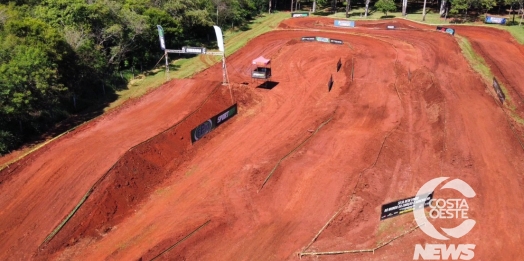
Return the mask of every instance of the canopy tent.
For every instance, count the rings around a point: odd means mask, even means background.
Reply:
[[[255,79],[269,80],[271,77],[270,59],[267,59],[262,56],[261,56],[257,58],[253,60],[252,61],[252,65],[253,64],[255,68],[251,73],[252,78]]]
[[[267,59],[262,56],[261,56],[257,58],[252,61],[252,64],[259,66],[266,66],[270,63],[270,59]]]

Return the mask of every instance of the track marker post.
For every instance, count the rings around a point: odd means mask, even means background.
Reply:
[[[165,60],[165,72],[166,80],[169,80],[169,71],[168,56],[167,50],[163,50],[166,52],[164,52]]]

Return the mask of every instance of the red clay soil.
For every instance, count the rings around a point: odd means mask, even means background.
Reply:
[[[484,27],[466,26],[456,27],[461,35],[466,37],[470,42],[474,50],[483,57],[499,83],[503,84],[506,97],[505,108],[509,115],[511,115],[510,121],[513,128],[518,134],[521,139],[524,139],[524,104],[524,84],[522,84],[522,76],[521,71],[514,68],[522,68],[522,61],[524,61],[524,45],[518,43],[507,31]]]
[[[188,80],[173,81],[151,94],[130,103],[94,121],[55,141],[6,169],[0,173],[0,221],[0,243],[2,247],[0,258],[15,257],[26,260],[45,238],[67,215],[100,177],[131,147],[167,129],[191,113],[202,104],[204,100],[219,83]]]
[[[523,109],[524,104],[524,84],[522,84],[522,75],[520,70],[515,70],[515,68],[521,68],[524,57],[524,45],[520,44],[506,31],[486,27],[474,26],[461,26],[456,28],[457,32],[462,36],[467,37],[475,51],[482,56],[499,82],[505,85],[515,99],[516,105]]]
[[[0,168],[1,168],[11,162],[16,160],[16,159],[21,157],[25,152],[29,150],[28,148],[22,148],[7,154],[6,154],[0,157]]]
[[[401,30],[373,30],[369,28],[336,29],[329,18],[303,18],[284,21],[279,30],[257,37],[228,59],[227,63],[234,96],[240,105],[239,114],[200,141],[190,146],[189,131],[230,104],[227,88],[215,89],[222,76],[219,64],[195,76],[193,80],[174,81],[146,96],[135,105],[126,107],[59,139],[1,173],[0,196],[0,255],[3,259],[100,260],[297,260],[299,252],[369,249],[415,227],[411,213],[379,222],[381,204],[415,195],[424,182],[442,176],[463,179],[478,195],[468,200],[470,217],[478,223],[465,237],[443,243],[476,244],[475,258],[486,260],[517,260],[523,254],[520,212],[524,211],[523,193],[524,153],[492,91],[470,67],[462,55],[454,37],[417,24],[398,20],[393,21]],[[442,243],[416,230],[373,253],[313,257],[303,256],[305,260],[412,260],[415,244]],[[273,80],[277,84],[272,89],[254,88],[261,83],[250,80],[251,60],[261,55],[272,59]],[[96,181],[101,179],[83,206],[51,241],[39,248],[44,239],[73,208]],[[319,36],[344,40],[344,45],[300,41],[301,36]],[[308,249],[304,249],[323,226],[340,209],[340,213]],[[340,57],[343,63],[341,71],[336,73],[336,64]],[[327,81],[332,76],[335,83],[328,93]],[[452,194],[438,191],[437,199]],[[353,58],[355,62],[354,77],[351,81]],[[375,21],[369,27],[382,29]]]

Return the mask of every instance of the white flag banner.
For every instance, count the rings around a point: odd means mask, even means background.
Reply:
[[[221,28],[215,25],[213,26],[216,34],[218,47],[221,52],[224,52],[225,49],[224,48],[223,36]]]
[[[157,26],[159,37],[161,49],[164,50],[166,49],[165,45],[164,34],[163,28],[159,25],[157,25]]]

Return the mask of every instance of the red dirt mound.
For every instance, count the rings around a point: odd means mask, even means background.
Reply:
[[[0,258],[15,257],[27,260],[33,251],[43,242],[46,237],[78,203],[86,193],[111,167],[128,149],[170,127],[198,108],[216,86],[216,82],[185,80],[177,80],[160,87],[154,92],[126,104],[64,136],[0,172],[0,221],[0,244],[3,248],[0,252]]]
[[[130,215],[139,204],[148,197],[165,178],[169,177],[171,172],[192,156],[190,131],[195,127],[231,105],[230,95],[227,87],[222,86],[221,83],[214,83],[211,95],[207,97],[203,105],[167,130],[133,147],[122,156],[100,180],[96,182],[92,189],[94,191],[80,208],[64,227],[45,248],[52,253],[59,249],[73,245],[81,238],[88,237],[98,239],[102,237],[125,218]]]

